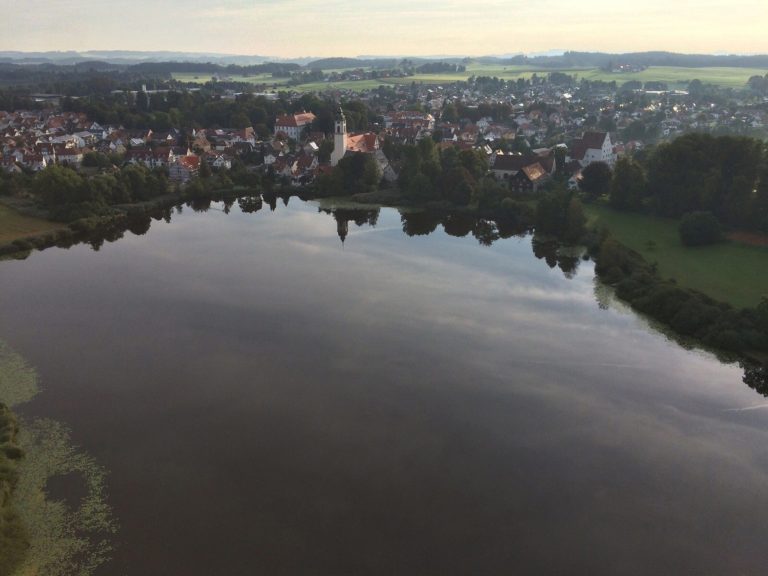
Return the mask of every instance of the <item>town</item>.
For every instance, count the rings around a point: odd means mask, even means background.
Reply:
[[[56,163],[92,174],[93,168],[136,164],[165,173],[172,184],[185,185],[202,173],[230,171],[234,163],[289,187],[308,187],[350,153],[374,155],[381,178],[394,183],[399,171],[398,160],[388,153],[394,147],[431,138],[439,149],[474,150],[485,157],[491,174],[514,191],[535,192],[556,173],[575,189],[586,166],[597,161],[612,167],[620,156],[642,155],[646,148],[692,131],[766,137],[768,125],[764,79],[759,77],[741,90],[725,89],[691,80],[685,90],[671,89],[661,82],[618,82],[588,81],[558,71],[514,80],[474,76],[463,82],[440,84],[413,83],[358,90],[327,88],[315,95],[297,91],[286,85],[273,92],[235,91],[244,84],[208,83],[203,88],[181,83],[159,90],[114,91],[100,110],[116,105],[145,115],[131,127],[89,114],[86,98],[39,97],[29,109],[0,111],[0,165],[5,173],[38,172]],[[211,106],[230,107],[211,124],[202,124],[199,118],[179,120],[178,102],[193,96]]]

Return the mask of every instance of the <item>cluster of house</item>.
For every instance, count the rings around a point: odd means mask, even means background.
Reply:
[[[567,149],[563,144],[564,154],[555,154],[558,146],[537,148],[527,154],[504,153],[498,144],[517,137],[533,118],[517,116],[511,125],[493,122],[489,117],[475,122],[446,123],[436,121],[432,114],[409,110],[387,112],[378,131],[356,133],[348,131],[344,113],[340,107],[336,114],[329,162],[320,163],[319,148],[331,136],[311,131],[315,116],[310,111],[276,117],[272,139],[258,140],[253,128],[196,130],[186,133],[174,129],[160,132],[105,126],[89,121],[84,114],[31,112],[0,113],[0,142],[2,153],[2,168],[9,172],[26,168],[38,172],[54,162],[79,167],[88,151],[120,155],[125,163],[167,169],[171,180],[183,183],[197,176],[203,162],[216,169],[229,169],[236,157],[256,159],[253,163],[295,185],[304,185],[332,169],[344,157],[353,154],[369,154],[374,157],[384,178],[393,182],[398,174],[382,150],[385,137],[403,143],[414,143],[424,138],[433,138],[436,130],[442,135],[438,146],[442,148],[476,149],[487,155],[491,172],[499,180],[507,181],[514,191],[536,191],[558,170],[567,169],[572,176],[570,184],[576,187],[581,168],[597,161],[613,164],[619,151],[608,133],[587,131]]]
[[[560,169],[569,175],[568,186],[572,189],[577,188],[581,175],[581,170],[594,162],[603,162],[612,167],[617,160],[617,150],[612,141],[609,133],[604,132],[586,131],[582,137],[575,140],[570,148],[562,145],[551,148],[539,148],[525,154],[506,154],[500,153],[492,154],[490,158],[490,169],[496,179],[508,181],[511,189],[517,192],[535,192]],[[563,149],[563,154],[557,155],[557,148]],[[558,157],[560,157],[563,166],[558,166]]]
[[[19,171],[23,168],[33,171],[39,171],[53,164],[64,164],[77,168],[82,166],[85,156],[90,152],[121,155],[126,163],[145,165],[148,169],[166,168],[172,181],[185,182],[197,175],[202,161],[214,168],[230,168],[235,157],[253,151],[256,146],[255,134],[252,128],[240,130],[200,130],[185,134],[178,130],[155,132],[151,130],[128,130],[120,127],[104,126],[89,120],[85,114],[64,112],[56,113],[33,111],[0,112],[0,168],[7,172]]]

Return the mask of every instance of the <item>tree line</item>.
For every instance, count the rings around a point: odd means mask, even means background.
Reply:
[[[643,159],[619,158],[613,170],[603,163],[593,163],[582,171],[581,187],[588,198],[594,199],[606,195],[611,205],[619,210],[642,211],[665,217],[680,218],[689,213],[700,212],[711,213],[724,227],[768,232],[768,150],[762,141],[748,137],[716,136],[700,133],[691,133],[658,146]]]

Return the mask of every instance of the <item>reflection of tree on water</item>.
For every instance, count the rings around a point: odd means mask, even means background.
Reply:
[[[211,198],[202,198],[200,199],[194,199],[189,202],[189,206],[196,212],[206,212],[210,209],[211,205]]]
[[[479,219],[476,222],[472,232],[473,236],[477,239],[480,244],[484,246],[490,246],[500,238],[496,224],[493,220]]]
[[[230,213],[231,209],[231,208],[234,204],[236,200],[234,197],[228,197],[223,199],[223,212],[228,215]],[[261,202],[261,198],[259,195],[259,202]]]
[[[428,235],[435,231],[437,227],[441,222],[441,218],[437,215],[428,211],[412,212],[404,211],[400,213],[403,232],[409,236]]]
[[[558,243],[552,240],[542,239],[534,235],[532,242],[532,249],[534,256],[538,259],[543,259],[551,269],[557,265],[557,251]]]
[[[127,230],[135,235],[140,236],[145,234],[150,230],[152,218],[146,214],[142,214],[129,217]]]
[[[557,266],[563,273],[566,278],[571,279],[576,275],[581,258],[581,249],[578,247],[566,246],[555,240],[537,237],[535,234],[531,242],[533,253],[537,259],[543,259],[552,270]]]
[[[476,217],[465,214],[448,214],[443,221],[443,227],[446,234],[456,237],[464,237],[474,230],[475,226]]]
[[[245,196],[238,198],[238,205],[242,213],[255,213],[262,209],[263,203],[261,196],[257,195],[253,196]]]
[[[505,239],[516,236],[523,238],[531,232],[530,226],[520,222],[516,219],[512,218],[498,218],[496,222],[500,238]]]
[[[273,191],[265,191],[262,195],[264,202],[266,202],[270,208],[270,211],[274,212],[276,210],[277,202],[277,194]]]
[[[744,371],[743,382],[760,394],[768,398],[768,364],[751,363],[743,360],[740,364]]]

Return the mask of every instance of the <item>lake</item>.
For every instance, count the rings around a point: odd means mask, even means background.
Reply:
[[[469,234],[471,226],[413,215],[404,224],[398,211],[329,214],[296,199],[251,213],[214,203],[208,211],[184,211],[95,251],[85,245],[34,252],[27,260],[0,262],[0,336],[38,370],[43,393],[19,410],[23,416],[47,417],[68,424],[74,441],[107,470],[108,500],[120,525],[112,560],[97,572],[103,575],[349,575],[546,574],[550,575],[763,574],[768,563],[768,401],[742,382],[742,369],[705,352],[685,349],[618,302],[595,280],[593,265],[574,252],[557,255],[525,235],[499,239],[482,223]]]

